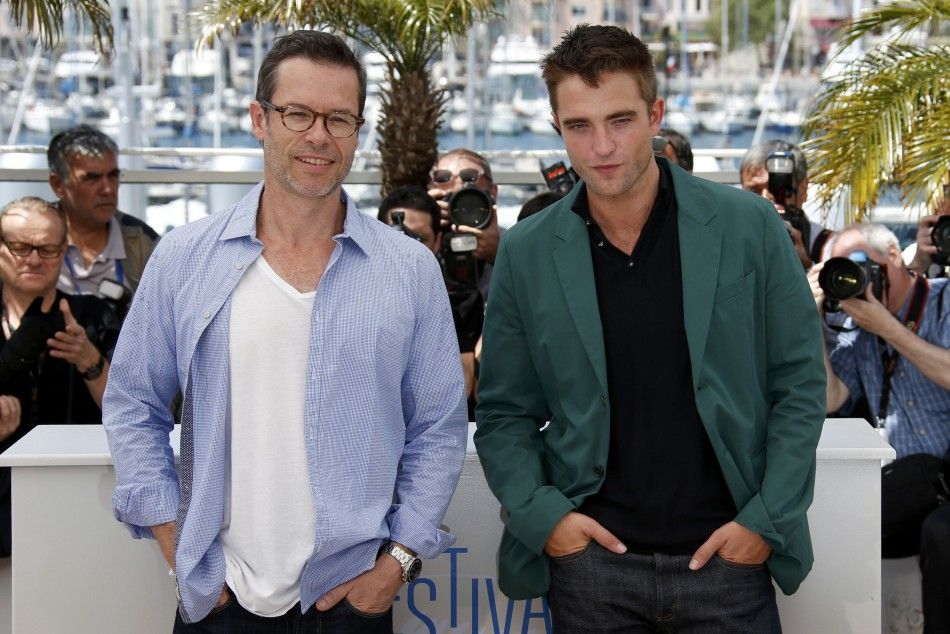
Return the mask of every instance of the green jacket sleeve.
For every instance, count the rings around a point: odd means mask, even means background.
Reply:
[[[536,370],[528,343],[509,253],[509,242],[507,234],[503,239],[496,259],[485,319],[478,404],[476,411],[477,430],[474,439],[488,484],[507,513],[507,528],[512,535],[534,553],[540,554],[553,526],[575,506],[551,483],[545,468],[545,451],[541,428],[544,424],[546,411],[544,391]]]

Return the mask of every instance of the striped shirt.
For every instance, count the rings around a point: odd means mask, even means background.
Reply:
[[[455,539],[440,527],[459,476],[465,453],[467,428],[462,372],[449,303],[438,262],[424,246],[360,212],[346,194],[344,231],[333,238],[336,244],[315,296],[310,322],[304,431],[316,525],[315,548],[301,575],[300,596],[304,611],[330,589],[373,567],[380,544],[392,538],[429,559],[444,551]],[[261,183],[235,206],[175,230],[162,239],[149,261],[116,348],[103,405],[103,417],[116,470],[117,485],[113,497],[114,514],[137,537],[151,537],[150,526],[177,520],[176,571],[184,620],[200,621],[214,606],[225,578],[225,562],[218,537],[224,517],[229,397],[229,321],[232,294],[239,281],[263,249],[254,225],[263,188]],[[179,390],[183,393],[180,462],[176,468],[168,437],[174,423],[168,407]]]
[[[900,356],[891,380],[891,391],[885,425],[889,441],[895,449],[898,457],[919,453],[943,456],[950,446],[950,393],[929,379],[907,359]],[[882,352],[877,335],[859,329],[839,334],[837,344],[830,355],[833,370],[849,390],[851,405],[862,395],[866,396],[873,416],[878,417],[883,378]],[[926,341],[943,348],[950,348],[950,279],[935,279],[928,281],[930,287],[917,334]],[[904,321],[913,293],[910,293],[897,318]]]

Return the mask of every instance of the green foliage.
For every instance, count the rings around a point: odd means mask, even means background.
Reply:
[[[749,43],[753,44],[766,41],[774,37],[774,27],[775,5],[774,0],[749,0]],[[726,0],[729,13],[728,23],[730,46],[733,50],[741,46],[743,24],[742,19],[741,6],[742,0]],[[723,0],[710,0],[710,16],[706,24],[706,30],[711,40],[718,43],[722,38],[721,10]],[[787,19],[790,4],[793,0],[783,0],[782,7],[782,16],[783,20]]]
[[[496,0],[284,0],[283,4],[260,0],[220,0],[205,5],[198,13],[203,23],[201,42],[210,42],[225,32],[237,32],[245,22],[269,22],[291,27],[328,28],[349,37],[382,54],[387,60],[388,84],[383,88],[379,143],[383,174],[383,195],[396,186],[409,184],[424,185],[436,155],[438,127],[442,118],[444,98],[441,90],[434,88],[426,66],[448,38],[462,36],[476,20],[495,15]]]
[[[30,32],[37,34],[44,48],[53,49],[62,35],[64,11],[71,8],[77,15],[86,18],[90,24],[94,44],[98,52],[111,52],[113,48],[113,30],[108,0],[5,0],[14,23],[19,27],[25,25]]]
[[[840,75],[829,80],[812,106],[804,130],[810,163],[810,180],[818,185],[820,201],[827,206],[845,189],[850,190],[849,219],[860,220],[876,204],[882,189],[892,183],[899,185],[906,204],[924,198],[933,207],[943,195],[941,186],[950,176],[950,160],[947,153],[947,141],[950,128],[950,46],[938,43],[922,44],[902,43],[900,39],[914,31],[937,29],[950,17],[950,0],[902,0],[866,13],[843,31],[842,48],[871,33],[892,31],[899,37],[870,50],[847,66]]]

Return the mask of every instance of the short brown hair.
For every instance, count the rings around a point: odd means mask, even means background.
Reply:
[[[3,239],[2,222],[3,218],[10,212],[16,210],[20,210],[44,213],[57,218],[63,227],[63,237],[61,243],[65,243],[67,239],[68,230],[65,216],[61,209],[56,205],[48,201],[32,195],[11,201],[0,209],[0,239]]]
[[[629,31],[617,26],[582,24],[565,33],[560,42],[541,62],[542,76],[546,84],[552,109],[556,113],[556,88],[567,76],[578,75],[589,87],[596,88],[603,74],[607,73],[628,72],[634,76],[642,96],[648,105],[652,105],[657,97],[657,83],[654,59],[646,45]]]
[[[319,31],[307,30],[299,30],[276,39],[272,47],[265,56],[259,70],[255,97],[255,101],[270,100],[276,87],[278,67],[283,60],[294,58],[303,58],[316,63],[352,68],[356,72],[359,83],[359,110],[357,114],[361,115],[365,106],[367,79],[365,70],[359,60],[342,39],[335,35]]]

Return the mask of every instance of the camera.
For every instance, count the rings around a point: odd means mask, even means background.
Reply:
[[[474,183],[466,182],[462,188],[452,194],[447,201],[449,219],[452,224],[470,226],[481,230],[490,224],[493,211],[493,201],[490,194],[478,187]]]
[[[563,196],[572,190],[577,181],[576,175],[573,168],[567,168],[563,161],[560,161],[548,167],[541,166],[541,172],[548,189]]]
[[[797,193],[798,185],[795,181],[794,173],[795,167],[795,160],[793,152],[774,152],[767,157],[766,164],[766,169],[768,173],[768,182],[767,189],[778,205],[786,206],[788,199]]]
[[[441,251],[440,255],[445,269],[446,276],[453,287],[460,289],[477,289],[478,269],[476,260],[473,253],[477,247],[477,236],[469,234],[445,232],[443,236]]]
[[[416,240],[422,242],[422,237],[417,234],[406,227],[404,223],[405,219],[405,211],[392,211],[390,214],[391,222],[390,226],[407,236]]]
[[[945,265],[950,263],[950,216],[944,215],[938,218],[931,231],[931,238],[937,250],[934,260],[939,264]]]
[[[869,283],[874,296],[881,302],[886,281],[886,272],[882,266],[870,259],[865,251],[855,251],[847,257],[835,257],[827,260],[819,275],[819,284],[826,296],[825,310],[831,312],[840,310],[838,301],[857,297],[861,300]]]

